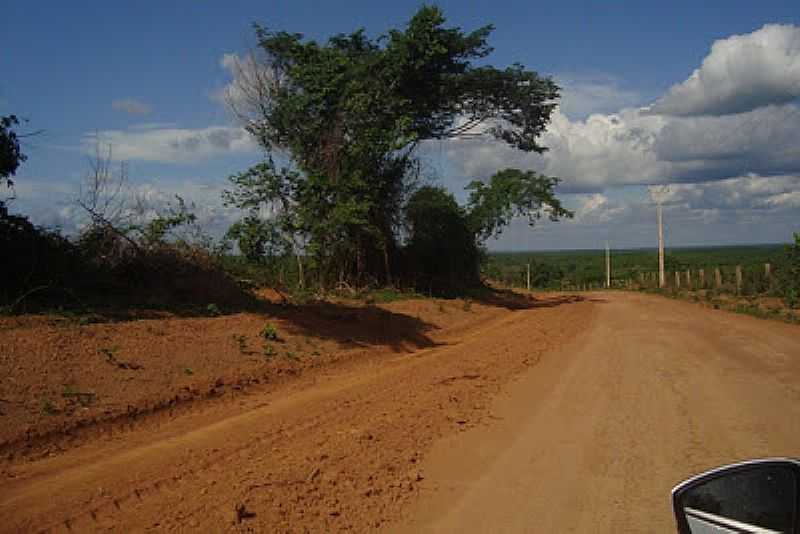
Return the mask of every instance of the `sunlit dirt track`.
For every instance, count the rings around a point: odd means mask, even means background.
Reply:
[[[749,457],[782,455],[800,456],[800,328],[702,308],[687,303],[636,294],[608,293],[580,301],[547,296],[530,308],[507,310],[448,342],[411,352],[400,352],[267,391],[254,390],[139,426],[134,430],[96,439],[46,459],[11,461],[0,489],[0,530],[12,532],[50,530],[60,532],[169,530],[222,531],[335,531],[342,530],[520,532],[669,532],[673,527],[667,498],[673,484],[704,468]]]
[[[592,325],[577,340],[543,358],[541,365],[507,390],[496,406],[498,425],[439,442],[427,461],[429,481],[417,505],[406,512],[405,530],[464,532],[675,532],[668,495],[678,481],[705,469],[742,459],[767,456],[800,456],[800,328],[707,309],[687,303],[625,293],[602,295]]]

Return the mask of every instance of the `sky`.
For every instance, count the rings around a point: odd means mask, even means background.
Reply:
[[[609,241],[618,248],[655,246],[655,200],[664,203],[667,246],[688,246],[786,242],[800,229],[800,7],[796,1],[618,2],[496,2],[439,2],[450,24],[468,31],[490,23],[496,27],[489,40],[495,52],[485,61],[500,68],[515,62],[555,79],[563,89],[560,104],[541,142],[550,149],[543,155],[521,153],[485,139],[427,143],[420,151],[430,181],[446,187],[463,201],[465,184],[509,166],[531,169],[562,179],[557,193],[575,213],[575,219],[531,227],[519,219],[488,247],[495,250],[525,250],[599,248]],[[221,204],[228,177],[260,161],[263,155],[227,109],[222,96],[233,80],[232,63],[254,45],[253,22],[272,29],[299,32],[317,41],[362,27],[373,37],[404,25],[422,3],[398,1],[122,2],[36,2],[5,2],[0,23],[0,115],[15,114],[26,119],[22,132],[41,132],[23,140],[27,160],[17,173],[12,209],[29,216],[37,224],[60,227],[69,234],[79,231],[83,218],[75,203],[87,175],[98,140],[111,147],[113,160],[126,163],[130,188],[153,205],[165,205],[177,194],[194,204],[198,219],[212,234],[219,235],[242,214]]]

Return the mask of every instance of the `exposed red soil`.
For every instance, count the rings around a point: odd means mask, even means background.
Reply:
[[[554,295],[539,300],[502,298],[489,302],[414,300],[376,306],[333,303],[296,308],[272,307],[262,313],[243,313],[215,318],[173,318],[80,326],[46,318],[23,318],[2,322],[3,372],[16,379],[3,385],[6,451],[13,454],[2,467],[6,480],[0,490],[0,514],[7,518],[0,530],[108,530],[297,531],[368,530],[396,518],[404,503],[415,496],[425,476],[418,466],[436,438],[492,421],[488,402],[503,385],[537,362],[545,352],[570,340],[592,319],[593,304]],[[83,421],[127,418],[128,405],[143,409],[193,395],[204,397],[212,388],[216,392],[210,401],[180,403],[184,409],[169,406],[126,431],[118,425],[112,434],[91,433],[103,423],[88,424],[72,442],[59,430]],[[261,354],[242,354],[232,335],[247,335],[248,347],[259,351],[258,335],[266,321],[273,325],[283,341],[272,343],[281,354],[266,362]],[[66,385],[97,395],[87,407],[62,396]],[[53,416],[42,412],[42,398],[50,398],[58,411]],[[111,364],[100,349],[117,346]],[[138,369],[120,368],[118,362],[141,365]],[[32,437],[50,431],[50,441]],[[295,352],[296,359],[286,359],[285,351]]]
[[[54,316],[26,316],[0,319],[0,415],[4,424],[0,428],[0,453],[21,453],[46,441],[61,441],[77,430],[105,422],[127,423],[138,415],[254,385],[277,383],[312,369],[336,363],[408,352],[446,342],[449,338],[502,313],[504,308],[476,303],[466,311],[463,300],[410,300],[372,307],[355,302],[327,302],[295,307],[268,304],[262,312],[247,312],[215,317],[184,318],[164,313],[140,313],[152,318],[83,325],[78,320]],[[279,336],[277,340],[266,339],[261,332],[269,324]],[[262,295],[267,303],[273,295],[267,291]]]

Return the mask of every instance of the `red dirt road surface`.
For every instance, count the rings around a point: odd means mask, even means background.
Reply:
[[[709,467],[755,456],[800,456],[800,328],[645,295],[608,292],[582,301],[550,295],[521,306],[424,302],[389,305],[376,325],[361,317],[372,326],[413,319],[403,337],[340,335],[335,327],[315,342],[325,354],[321,361],[305,354],[285,364],[232,363],[237,350],[222,343],[233,323],[250,336],[264,318],[247,316],[126,323],[146,345],[148,325],[167,341],[188,325],[202,324],[195,337],[197,346],[217,347],[238,376],[239,389],[219,387],[219,393],[181,399],[143,416],[125,419],[113,401],[101,406],[51,405],[49,420],[20,399],[25,391],[35,394],[66,380],[48,379],[21,387],[3,386],[0,419],[25,425],[25,433],[5,426],[0,502],[1,531],[301,531],[590,532],[671,532],[669,490],[680,480]],[[221,372],[206,355],[197,367],[200,383],[177,372],[192,362],[176,345],[169,355],[181,360],[171,381],[147,375],[160,365],[151,353],[136,353],[139,371],[110,366],[121,383],[141,383],[141,388],[120,389],[126,403],[137,406],[162,403],[173,387],[199,388]],[[92,325],[89,330],[109,344],[120,336],[114,358],[124,363],[135,347],[110,325]],[[51,326],[20,325],[0,331],[6,352],[19,350],[21,328],[41,336]],[[316,324],[308,319],[286,342],[299,348]],[[113,388],[98,379],[78,386],[104,392],[96,398],[113,397]],[[20,382],[16,361],[4,355],[2,372]],[[272,319],[283,333],[303,318],[286,316]],[[64,342],[69,349],[88,343],[82,338]],[[62,361],[50,375],[71,367]]]

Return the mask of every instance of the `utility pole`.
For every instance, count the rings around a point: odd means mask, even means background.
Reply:
[[[658,247],[659,269],[659,287],[664,288],[666,284],[666,281],[664,265],[664,244],[663,225],[662,204],[659,198],[657,207],[658,227]]]
[[[606,288],[611,288],[611,279],[610,252],[609,243],[607,240],[606,245]]]
[[[531,287],[531,278],[530,267],[530,263],[527,263],[527,289],[530,293]]]

